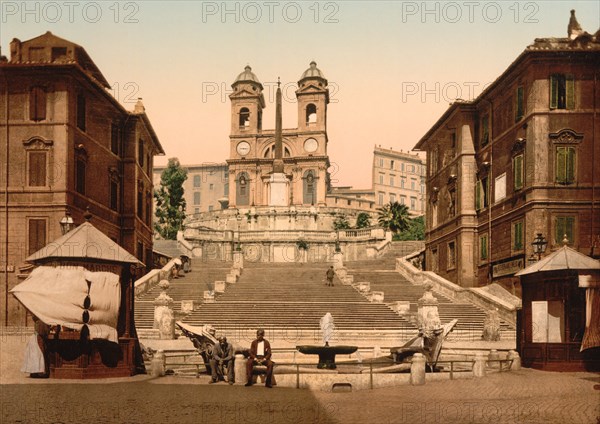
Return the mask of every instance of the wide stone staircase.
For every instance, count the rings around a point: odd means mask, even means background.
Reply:
[[[225,334],[233,340],[253,340],[256,328],[265,328],[269,340],[285,341],[292,345],[302,343],[315,343],[321,340],[319,319],[329,311],[334,317],[336,329],[333,341],[367,346],[380,345],[397,345],[417,335],[416,319],[417,303],[425,291],[425,286],[413,284],[395,270],[396,257],[404,256],[419,249],[422,244],[413,242],[394,242],[383,257],[375,260],[345,262],[349,275],[353,275],[355,284],[362,281],[369,282],[371,291],[384,291],[384,301],[380,303],[370,301],[368,296],[359,292],[354,286],[344,285],[336,278],[334,287],[325,286],[325,273],[329,263],[250,263],[246,261],[242,274],[236,283],[228,284],[225,293],[215,295],[215,303],[203,303],[203,292],[212,288],[215,280],[224,280],[232,262],[208,261],[194,263],[193,271],[171,282],[168,293],[174,300],[173,306],[176,313],[180,312],[182,300],[194,301],[194,310],[181,320],[185,323],[198,326],[211,323],[220,334]],[[484,310],[470,303],[458,303],[438,292],[434,291],[442,324],[456,318],[458,323],[448,340],[480,340],[485,316]],[[154,300],[160,293],[160,288],[156,287],[136,300],[135,315],[136,325],[141,336],[152,333]],[[514,328],[501,321],[501,336],[503,340],[514,339]],[[397,301],[410,302],[409,314],[400,315],[393,308]]]

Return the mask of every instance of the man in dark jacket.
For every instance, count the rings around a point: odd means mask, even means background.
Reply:
[[[210,360],[210,364],[212,376],[212,380],[208,383],[215,383],[218,381],[224,381],[224,367],[227,367],[227,372],[228,382],[230,385],[234,384],[234,353],[233,346],[227,342],[227,338],[223,336],[219,338],[219,342],[213,346],[212,358]]]
[[[247,381],[246,386],[252,386],[253,382],[252,381],[254,366],[259,365],[266,366],[266,379],[265,386],[268,388],[272,388],[273,367],[274,363],[270,360],[272,353],[270,343],[264,339],[264,330],[260,328],[257,332],[257,337],[251,344],[249,355],[247,362]]]
[[[330,266],[326,273],[327,284],[325,285],[332,286],[333,286],[333,281],[335,274],[335,270],[334,272],[333,266]]]

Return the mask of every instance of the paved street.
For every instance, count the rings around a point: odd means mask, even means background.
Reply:
[[[345,393],[314,392],[285,388],[267,389],[261,386],[251,387],[220,385],[209,386],[207,376],[199,379],[177,377],[151,378],[144,376],[112,383],[79,383],[23,379],[25,384],[1,385],[1,423],[80,423],[84,422],[105,423],[305,423],[482,423],[598,423],[600,415],[600,390],[594,389],[594,385],[600,385],[600,376],[588,373],[560,374],[526,370],[513,373],[493,374],[484,379],[431,382],[424,386],[402,386],[393,388]]]

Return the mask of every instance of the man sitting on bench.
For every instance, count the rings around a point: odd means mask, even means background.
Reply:
[[[272,354],[270,344],[264,337],[265,332],[261,329],[257,330],[257,337],[251,344],[249,355],[250,355],[247,361],[247,382],[245,386],[253,386],[253,372],[255,366],[266,366],[266,379],[265,386],[268,388],[272,388],[273,363],[270,359]]]
[[[215,383],[219,381],[224,381],[224,366],[227,370],[228,382],[230,385],[234,384],[234,371],[233,346],[227,342],[227,337],[223,336],[218,338],[219,342],[213,346],[212,358],[210,359],[210,363],[212,378],[209,383]]]

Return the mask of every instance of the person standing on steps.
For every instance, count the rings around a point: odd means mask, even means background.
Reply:
[[[326,272],[326,277],[327,281],[326,285],[329,286],[334,286],[333,281],[335,274],[335,272],[332,265]]]

